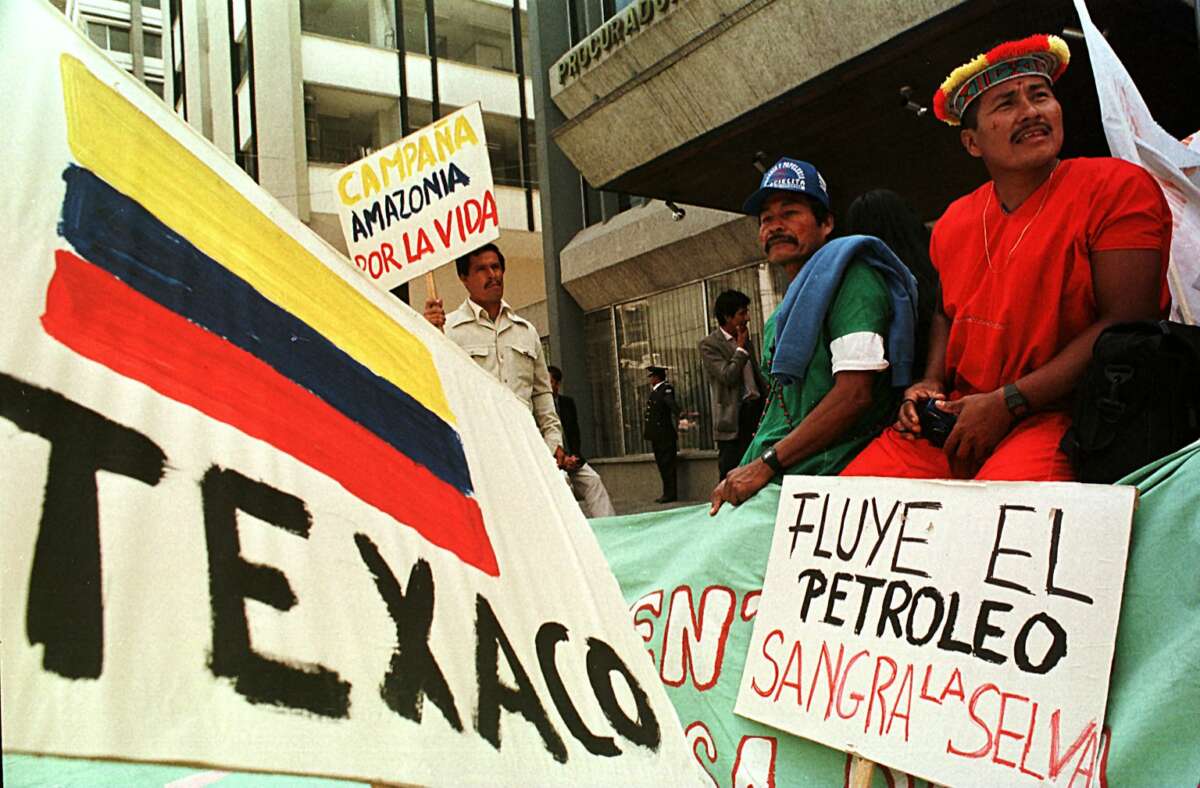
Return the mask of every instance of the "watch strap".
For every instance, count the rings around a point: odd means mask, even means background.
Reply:
[[[1030,410],[1030,406],[1028,401],[1014,383],[1004,385],[1003,392],[1006,406],[1010,412],[1017,418],[1021,418],[1028,414]]]
[[[766,450],[759,458],[777,474],[783,473],[784,469],[778,458],[775,448],[771,447]]]

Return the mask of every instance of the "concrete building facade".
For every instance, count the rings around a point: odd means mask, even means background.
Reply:
[[[297,216],[343,254],[347,249],[337,215],[331,177],[338,169],[465,105],[481,102],[501,225],[500,243],[508,261],[507,296],[510,302],[547,334],[534,133],[532,91],[528,65],[528,22],[525,0],[162,0],[164,25],[170,30],[167,60],[171,66],[163,98]],[[435,274],[439,292],[451,309],[466,296],[450,265]],[[419,311],[426,295],[423,279],[410,284],[407,298]]]
[[[67,0],[60,8],[72,22],[81,28],[92,42],[106,51],[110,57],[161,97],[165,97],[165,65],[163,32],[164,24],[163,0]]]
[[[1068,116],[1066,156],[1107,154],[1091,72],[1071,0],[621,0],[545,0],[532,9],[539,139],[547,139],[540,169],[543,192],[554,196],[544,207],[543,237],[552,346],[585,348],[579,360],[563,359],[568,377],[587,376],[593,455],[609,457],[596,465],[628,497],[654,497],[648,447],[639,434],[647,362],[669,365],[685,411],[695,415],[683,433],[683,496],[705,498],[716,479],[705,382],[695,344],[712,329],[711,302],[727,286],[744,291],[755,303],[755,336],[780,296],[780,276],[763,265],[752,218],[733,213],[757,184],[761,169],[785,154],[816,162],[829,183],[836,217],[861,192],[884,186],[902,194],[928,224],[936,220],[949,202],[987,180],[982,166],[962,152],[957,135],[924,110],[948,70],[999,41],[1045,31],[1065,35],[1074,47],[1071,69],[1056,89]],[[1198,72],[1174,64],[1197,61],[1195,0],[1089,0],[1090,11],[1126,64],[1162,124],[1180,138],[1200,127],[1200,110],[1179,98],[1200,92]]]

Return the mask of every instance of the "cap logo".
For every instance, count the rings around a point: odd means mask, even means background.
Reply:
[[[762,186],[778,188],[806,190],[806,175],[803,169],[796,163],[788,161],[781,161],[772,167],[763,181]]]

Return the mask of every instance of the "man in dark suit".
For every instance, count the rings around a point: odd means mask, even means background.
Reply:
[[[567,454],[564,464],[575,497],[584,515],[589,518],[615,516],[615,511],[601,477],[586,461],[581,450],[581,439],[576,406],[572,398],[560,392],[563,371],[552,364],[548,369],[555,407],[563,428],[565,450]]]
[[[749,297],[739,291],[727,290],[719,295],[714,304],[714,313],[719,327],[698,343],[709,384],[714,436],[719,452],[718,463],[719,477],[722,481],[730,470],[738,466],[753,436],[762,411],[763,399],[767,386],[761,375],[749,335]]]
[[[651,389],[644,418],[644,436],[652,445],[656,463],[662,480],[663,493],[655,502],[660,503],[677,501],[676,457],[678,450],[678,425],[681,409],[676,401],[673,387],[666,379],[666,368],[659,366],[647,366]]]

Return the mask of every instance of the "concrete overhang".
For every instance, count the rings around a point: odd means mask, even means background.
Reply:
[[[1079,26],[1070,0],[676,0],[643,0],[669,9],[561,86],[554,67],[548,77],[554,100],[568,120],[551,132],[554,140],[593,187],[734,211],[758,181],[752,158],[760,151],[768,163],[783,154],[812,159],[826,175],[838,210],[857,193],[882,185],[908,196],[925,219],[935,218],[950,200],[976,186],[986,177],[981,165],[966,158],[954,129],[904,108],[899,90],[908,85],[917,104],[926,105],[948,70],[1002,40]],[[1162,126],[1180,137],[1200,127],[1200,107],[1179,97],[1200,94],[1200,69],[1178,67],[1197,61],[1194,7],[1183,0],[1089,0],[1089,10],[1127,66]],[[1057,89],[1065,111],[1067,136],[1064,156],[1107,154],[1089,62],[1083,40],[1071,38],[1072,64]]]
[[[685,213],[681,219],[674,219],[674,212],[661,202],[654,201],[623,212],[606,222],[588,227],[575,236],[560,253],[562,285],[585,311],[641,297],[762,260],[762,255],[757,243],[757,221],[751,217],[695,206],[683,206]]]

